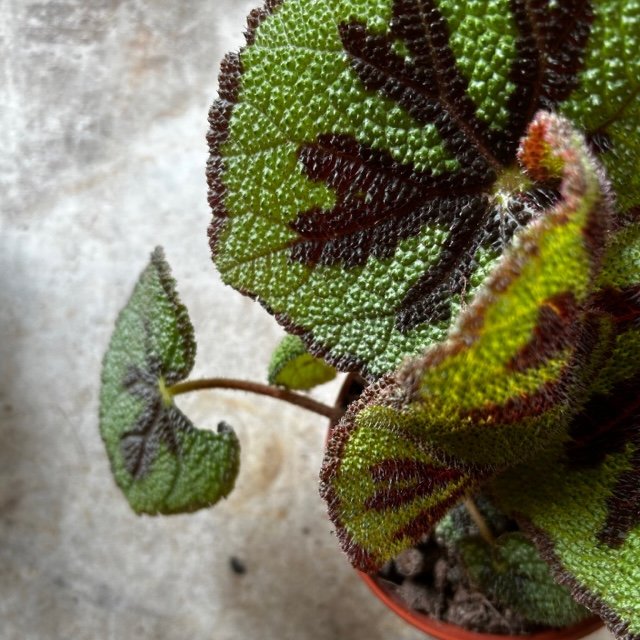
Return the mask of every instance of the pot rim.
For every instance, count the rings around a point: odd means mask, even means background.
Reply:
[[[600,618],[594,616],[574,625],[559,629],[552,629],[526,635],[500,635],[470,631],[455,625],[437,620],[427,615],[411,609],[395,595],[391,593],[373,577],[361,571],[357,571],[360,577],[376,597],[395,613],[418,630],[441,640],[507,640],[511,639],[544,640],[578,640],[601,628],[603,624]]]

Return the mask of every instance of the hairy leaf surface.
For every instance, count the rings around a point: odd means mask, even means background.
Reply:
[[[385,377],[370,387],[351,405],[340,424],[331,431],[321,474],[321,495],[326,501],[341,546],[354,566],[364,571],[373,572],[401,551],[413,544],[469,490],[474,489],[487,474],[487,469],[469,467],[459,468],[441,461],[424,440],[418,430],[398,425],[397,413],[392,408],[380,409],[373,414],[368,412],[369,405],[385,397],[391,405],[394,401],[394,387],[391,379]]]
[[[532,536],[544,558],[552,565],[556,579],[570,588],[575,598],[603,618],[618,638],[640,638],[640,564],[640,520],[639,516],[640,454],[637,436],[635,442],[614,453],[591,451],[591,456],[604,458],[600,463],[581,461],[579,465],[567,458],[560,464],[555,456],[563,453],[557,450],[533,463],[516,467],[495,481],[495,493],[503,507],[518,517],[521,527]],[[635,428],[637,433],[638,417],[636,408]]]
[[[636,224],[618,233],[608,248],[593,305],[607,329],[600,350],[603,363],[591,384],[588,399],[571,421],[567,438],[538,459],[504,473],[492,483],[494,493],[504,508],[517,517],[521,525],[533,538],[546,560],[552,564],[557,580],[570,587],[577,600],[603,617],[613,632],[620,638],[640,638],[640,423],[640,229]]]
[[[444,339],[464,302],[471,299],[517,231],[556,197],[553,184],[533,181],[517,169],[516,148],[534,114],[541,108],[564,112],[587,134],[620,191],[619,210],[628,213],[640,204],[638,129],[638,65],[640,5],[639,0],[569,0],[530,2],[523,0],[329,0],[272,0],[250,16],[247,48],[226,58],[220,75],[220,97],[211,110],[209,181],[213,220],[210,231],[213,257],[225,281],[262,302],[290,332],[300,335],[313,353],[323,356],[342,370],[358,370],[373,379],[397,367],[402,359]]]
[[[495,469],[514,464],[566,437],[569,418],[580,400],[598,333],[589,326],[589,302],[599,268],[610,207],[602,174],[581,137],[563,119],[543,112],[534,119],[519,154],[529,173],[562,174],[561,201],[520,233],[446,341],[405,365],[397,373],[383,377],[347,415],[330,440],[321,476],[323,493],[344,548],[354,562],[366,566],[389,559],[401,546],[416,541],[457,499]],[[374,477],[381,458],[394,473],[385,478],[385,491],[378,491]],[[405,467],[413,474],[408,487],[403,475]],[[403,497],[401,509],[395,495],[400,491]]]
[[[552,577],[548,564],[542,559],[534,545],[520,532],[505,533],[491,546],[481,539],[468,538],[460,541],[459,547],[461,555],[472,582],[485,593],[492,597],[505,606],[513,608],[527,620],[534,623],[556,627],[565,627],[577,623],[589,615],[588,610],[576,603],[565,586],[557,584]]]
[[[119,316],[103,364],[100,403],[100,431],[108,453],[115,479],[135,512],[153,514],[191,511],[211,505],[232,491],[239,465],[239,443],[231,428],[221,422],[216,432],[196,429],[190,421],[174,404],[168,387],[186,378],[193,367],[196,345],[187,310],[178,299],[174,282],[162,251],[159,247],[152,255],[150,263],[141,275],[129,301]]]

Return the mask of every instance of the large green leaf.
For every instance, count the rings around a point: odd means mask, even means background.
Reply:
[[[621,638],[640,639],[640,461],[640,227],[633,226],[616,235],[608,248],[593,305],[595,313],[602,314],[609,328],[604,346],[607,357],[592,383],[588,400],[571,422],[568,437],[540,458],[507,471],[491,484],[503,507],[518,518],[523,528],[531,534],[543,555],[551,564],[559,581],[570,587],[576,599],[603,617],[612,630]]]
[[[396,368],[406,356],[416,355],[445,338],[463,303],[472,298],[517,230],[543,209],[553,192],[551,184],[533,184],[517,170],[516,148],[535,112],[541,108],[565,112],[599,152],[620,195],[618,209],[629,212],[640,203],[640,150],[638,141],[640,17],[639,0],[566,0],[530,2],[523,0],[272,0],[250,17],[247,48],[226,58],[220,75],[220,97],[211,110],[209,181],[213,219],[211,235],[213,257],[225,281],[264,304],[289,331],[300,335],[313,353],[324,356],[340,369],[359,370],[372,379]]]
[[[401,548],[416,540],[463,494],[496,469],[522,461],[567,436],[568,422],[583,396],[585,381],[595,375],[593,361],[600,334],[590,326],[591,302],[610,212],[606,183],[583,138],[561,118],[542,112],[532,123],[520,155],[529,174],[562,174],[561,199],[556,205],[522,231],[452,331],[449,339],[369,388],[362,400],[351,408],[338,428],[332,433],[321,476],[322,490],[343,547],[355,564],[368,569],[391,557]]]
[[[504,509],[517,516],[522,527],[534,540],[543,556],[552,566],[559,582],[569,587],[577,600],[601,616],[618,637],[640,639],[640,468],[639,413],[634,406],[634,420],[625,426],[634,430],[633,442],[621,446],[620,433],[594,439],[588,452],[582,447],[566,457],[558,449],[528,465],[517,466],[494,482],[494,491]],[[625,391],[637,401],[639,388],[637,382]],[[559,454],[565,461],[558,463]]]
[[[120,314],[103,362],[100,404],[100,431],[106,447],[115,479],[136,512],[153,514],[192,511],[212,504],[232,491],[239,465],[239,442],[230,427],[221,422],[216,432],[196,429],[185,415],[175,406],[169,387],[184,379],[193,367],[196,345],[186,309],[178,299],[174,282],[162,251],[159,247],[152,255],[150,263],[141,275],[129,301]]]
[[[288,389],[307,390],[332,380],[337,374],[335,368],[320,359],[315,357],[309,353],[301,339],[297,336],[287,335],[281,341],[272,355],[268,371],[268,378],[269,384],[281,386]]]

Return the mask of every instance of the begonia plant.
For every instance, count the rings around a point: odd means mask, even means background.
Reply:
[[[207,507],[231,491],[238,470],[239,444],[231,428],[222,422],[217,433],[196,429],[174,404],[174,395],[195,389],[225,386],[278,396],[339,421],[330,433],[319,486],[341,545],[355,567],[371,573],[417,542],[463,499],[481,490],[521,530],[502,539],[490,553],[511,570],[517,561],[551,593],[535,559],[542,557],[567,593],[601,617],[618,638],[640,640],[640,0],[270,0],[249,15],[246,48],[224,57],[218,96],[210,112],[208,183],[213,217],[209,232],[213,259],[224,282],[261,303],[290,334],[271,362],[268,385],[225,380],[186,381],[196,355],[193,332],[161,251],[157,249],[119,320],[104,362],[100,426],[117,482],[137,512],[170,513]],[[343,414],[291,389],[308,389],[331,378],[336,370],[359,373],[367,387]],[[470,573],[496,593],[509,591],[485,569],[485,551],[474,542],[464,545]],[[540,601],[526,587],[518,595],[534,609]]]

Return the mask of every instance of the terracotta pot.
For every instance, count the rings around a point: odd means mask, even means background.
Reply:
[[[489,634],[470,631],[449,623],[442,622],[410,608],[397,596],[389,591],[374,577],[362,572],[358,571],[360,577],[375,596],[383,602],[387,607],[414,627],[428,635],[439,640],[578,640],[601,628],[603,624],[599,618],[595,617],[589,618],[575,625],[561,629],[544,631],[524,636],[516,636]],[[359,376],[350,374],[345,380],[336,401],[336,406],[344,409],[355,399],[359,396],[363,388]],[[330,437],[331,430],[333,423],[329,427],[327,438]]]
[[[417,611],[409,609],[405,603],[385,589],[375,578],[362,572],[357,572],[370,589],[384,604],[407,622],[419,630],[432,637],[442,640],[547,640],[578,640],[602,627],[602,621],[598,618],[589,618],[576,625],[556,630],[550,630],[536,633],[525,636],[515,636],[488,634],[469,631],[455,625],[439,621]]]

